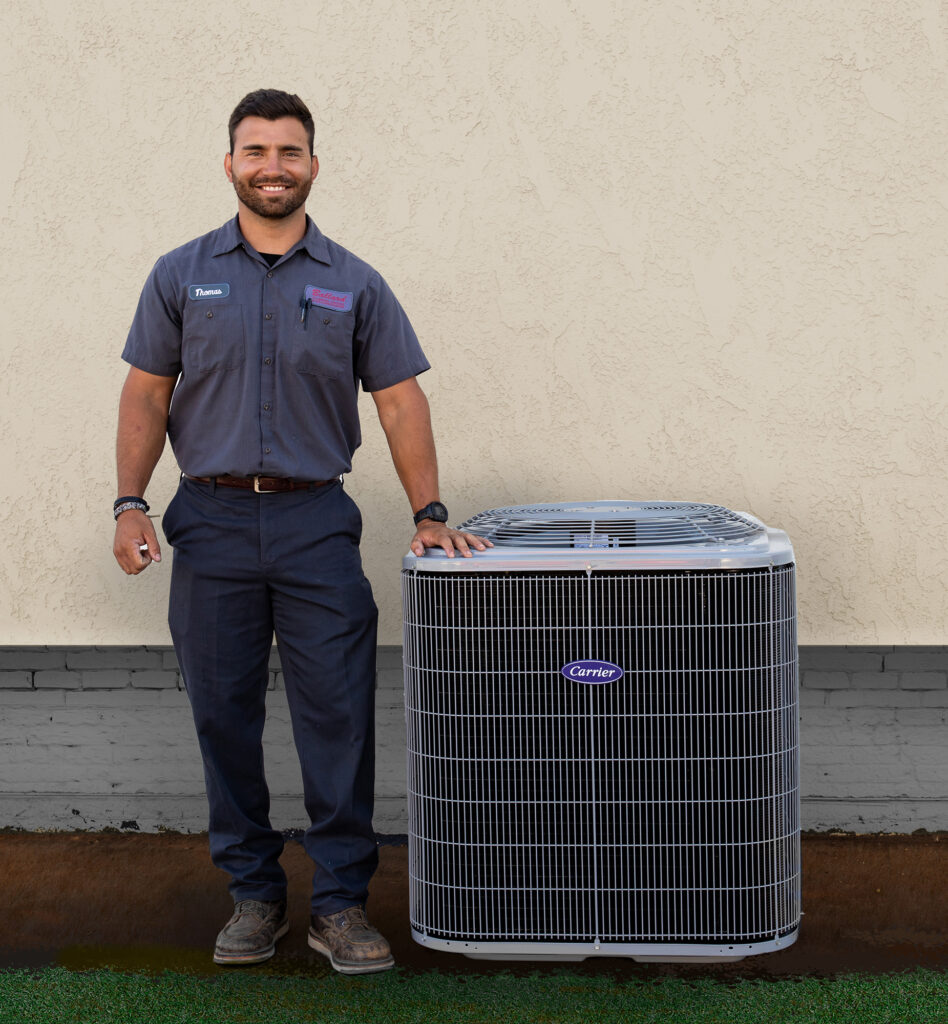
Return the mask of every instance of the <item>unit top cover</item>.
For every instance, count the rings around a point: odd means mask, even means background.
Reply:
[[[475,558],[495,564],[477,568],[502,568],[501,563],[520,556],[534,562],[541,557],[559,564],[564,558],[594,560],[598,567],[613,567],[613,562],[636,556],[642,561],[675,565],[691,562],[703,566],[783,564],[792,560],[792,550],[784,532],[770,529],[751,515],[710,504],[675,501],[610,501],[551,503],[505,507],[480,512],[457,527],[490,540],[494,546],[486,552],[475,552]],[[440,548],[427,551],[424,561],[445,557]],[[410,554],[404,561],[405,568],[421,567]]]
[[[746,515],[713,505],[681,502],[600,501],[596,502],[517,506],[484,511],[472,517],[459,527],[489,539],[496,546],[599,549],[608,548],[677,545],[718,546],[723,543],[746,542],[766,533],[764,525]]]

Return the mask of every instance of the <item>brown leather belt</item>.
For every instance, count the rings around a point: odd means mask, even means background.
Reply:
[[[309,481],[302,481],[284,478],[263,476],[239,477],[226,475],[213,478],[193,476],[184,474],[188,479],[206,483],[214,482],[216,485],[253,490],[258,493],[284,492],[317,488],[333,482],[333,480]]]

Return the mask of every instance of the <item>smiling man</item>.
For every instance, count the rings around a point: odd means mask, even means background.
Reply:
[[[236,219],[158,259],[145,285],[122,357],[130,364],[119,408],[115,557],[126,573],[135,575],[162,558],[144,495],[167,434],[182,472],[181,485],[163,517],[164,534],[174,551],[168,621],[196,725],[206,778],[211,859],[230,875],[235,912],[218,936],[213,959],[223,965],[265,961],[288,928],[282,835],[271,827],[261,745],[271,642],[277,637],[310,824],[303,842],[315,864],[308,943],[344,974],[385,970],[393,964],[389,945],[365,917],[367,886],[377,864],[373,810],[376,607],[358,555],[362,518],[341,484],[359,444],[358,386],[372,393],[396,469],[415,515],[414,553],[434,545],[466,557],[489,542],[450,529],[442,503],[427,402],[415,378],[429,366],[407,317],[380,274],[321,233],[304,209],[318,170],[311,113],[296,95],[261,89],[243,98],[229,119],[230,147],[223,164],[238,198]]]

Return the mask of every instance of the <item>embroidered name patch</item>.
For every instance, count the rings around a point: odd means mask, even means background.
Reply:
[[[353,299],[353,292],[336,291],[309,285],[305,289],[305,298],[310,301],[312,305],[346,313],[352,309]]]
[[[228,283],[219,283],[217,284],[189,285],[188,290],[189,298],[193,300],[200,299],[210,299],[227,297],[230,291],[230,287]]]

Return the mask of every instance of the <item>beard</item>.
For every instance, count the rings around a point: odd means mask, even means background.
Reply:
[[[300,182],[288,178],[251,182],[235,177],[233,183],[238,199],[253,212],[262,217],[272,219],[280,219],[289,216],[304,204],[310,192],[312,183],[308,178]],[[286,191],[276,194],[269,194],[261,191],[258,186],[265,184],[287,186]]]

